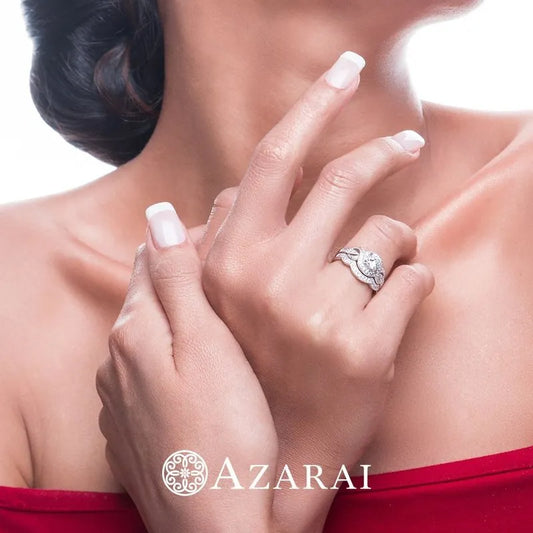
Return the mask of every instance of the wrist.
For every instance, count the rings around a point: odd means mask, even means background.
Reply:
[[[292,483],[284,482],[279,490],[273,490],[274,496],[273,504],[274,518],[280,532],[305,533],[321,532],[337,491],[347,479],[363,453],[365,447],[349,448],[343,443],[339,445],[332,440],[327,443],[322,439],[313,439],[309,433],[300,440],[295,431],[292,436],[287,438],[280,438],[280,451],[276,479],[283,475],[283,469],[290,472],[297,490],[290,489]],[[287,479],[286,474],[283,479]]]

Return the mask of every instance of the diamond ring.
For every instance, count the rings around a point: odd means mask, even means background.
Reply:
[[[385,279],[385,272],[382,259],[377,253],[357,247],[353,248],[343,248],[338,251],[333,260],[337,260],[342,261],[345,265],[349,267],[353,275],[359,280],[367,284],[376,292],[383,286]]]

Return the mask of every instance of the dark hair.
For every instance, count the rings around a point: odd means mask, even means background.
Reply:
[[[117,165],[123,164],[139,154],[152,134],[161,109],[164,80],[164,55],[163,34],[156,0],[23,0],[28,30],[35,43],[30,85],[33,100],[43,119],[69,142],[104,161]]]

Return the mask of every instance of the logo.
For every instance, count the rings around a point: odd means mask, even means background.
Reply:
[[[216,481],[207,489],[212,490],[228,489],[233,490],[280,490],[284,489],[319,490],[338,490],[342,484],[349,490],[371,490],[369,483],[369,471],[371,465],[359,465],[362,470],[362,486],[356,487],[353,482],[360,479],[351,475],[348,467],[344,464],[340,466],[335,480],[328,474],[329,482],[322,480],[323,471],[322,466],[315,464],[307,464],[291,467],[301,470],[296,478],[287,463],[280,471],[280,465],[255,464],[249,465],[248,472],[240,472],[239,477],[229,457],[226,457],[216,476]],[[191,496],[200,492],[206,485],[208,481],[208,468],[205,460],[198,453],[188,450],[181,450],[170,455],[166,460],[162,469],[162,478],[165,485],[171,492],[179,496]]]
[[[162,473],[162,479],[168,489],[175,494],[181,496],[191,496],[201,491],[207,482],[208,474],[207,464],[201,456],[194,452],[187,450],[181,450],[168,457],[163,466]]]

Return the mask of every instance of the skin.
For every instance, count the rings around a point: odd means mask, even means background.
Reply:
[[[112,475],[103,453],[105,442],[98,428],[99,399],[94,388],[94,375],[108,353],[107,339],[126,294],[135,249],[145,238],[144,207],[158,201],[171,201],[189,228],[205,222],[215,196],[225,187],[238,184],[260,139],[343,50],[355,50],[368,60],[357,97],[349,101],[305,160],[303,181],[289,205],[289,218],[297,211],[325,164],[370,139],[409,128],[420,132],[429,143],[416,162],[374,187],[358,204],[338,241],[345,244],[371,215],[384,214],[413,226],[418,236],[418,254],[414,259],[429,266],[437,279],[435,290],[411,322],[399,350],[390,395],[380,424],[359,462],[371,464],[374,473],[500,452],[529,445],[533,439],[531,386],[533,370],[527,353],[533,336],[533,282],[527,274],[533,259],[527,230],[530,225],[532,117],[528,114],[488,114],[447,108],[417,101],[406,76],[401,37],[413,24],[448,7],[469,8],[473,2],[420,1],[386,2],[313,2],[271,3],[238,2],[239,14],[218,2],[167,2],[161,6],[165,24],[167,85],[163,112],[155,134],[144,152],[135,160],[90,185],[52,197],[2,208],[2,254],[1,387],[0,416],[6,429],[0,437],[0,483],[13,486],[105,491],[122,489]]]
[[[248,485],[253,481],[248,464],[276,464],[278,449],[276,433],[268,405],[258,381],[235,338],[209,305],[201,284],[201,262],[191,241],[173,249],[159,252],[148,235],[148,244],[139,248],[132,278],[125,303],[110,336],[110,356],[97,373],[97,390],[105,406],[100,415],[100,427],[108,440],[106,455],[114,473],[135,501],[149,531],[273,531],[271,516],[272,494],[260,491],[203,491],[191,498],[177,498],[165,488],[161,480],[161,467],[170,454],[188,447],[200,453],[208,465],[222,464],[226,456],[231,457],[236,470],[245,473],[241,480]],[[157,442],[138,437],[142,434],[157,435]],[[274,469],[265,479],[273,483]],[[205,338],[205,330],[210,332],[209,339]]]
[[[330,246],[360,197],[377,182],[417,159],[420,150],[408,151],[390,137],[376,139],[331,162],[320,174],[318,181],[289,225],[285,220],[285,210],[302,161],[317,136],[353,94],[359,79],[344,91],[330,87],[322,76],[258,145],[231,209],[219,228],[214,215],[207,226],[208,252],[203,262],[190,241],[172,247],[160,239],[157,223],[180,223],[174,214],[160,213],[151,218],[147,248],[140,248],[125,304],[110,336],[111,356],[98,371],[96,384],[104,405],[99,422],[107,443],[107,456],[114,473],[137,502],[151,531],[213,529],[197,508],[209,508],[217,530],[246,531],[252,525],[275,531],[320,531],[336,491],[288,492],[203,493],[194,503],[176,502],[156,474],[170,450],[194,448],[211,464],[224,453],[242,463],[238,471],[248,474],[247,464],[269,464],[271,476],[286,464],[294,469],[296,482],[304,487],[303,464],[321,464],[323,484],[334,487],[341,463],[351,469],[374,433],[394,370],[394,359],[409,318],[433,287],[433,275],[422,265],[399,265],[373,300],[369,288],[339,274],[345,267],[329,262]],[[372,244],[381,250],[386,271],[399,259],[409,260],[416,250],[416,238],[409,226],[385,217],[372,217],[354,237],[354,243]],[[310,247],[317,252],[312,261],[303,252]],[[147,438],[146,434],[157,434],[157,446]],[[250,372],[232,375],[244,365]],[[214,441],[209,438],[215,427],[219,437]],[[258,430],[249,431],[249,419]]]

